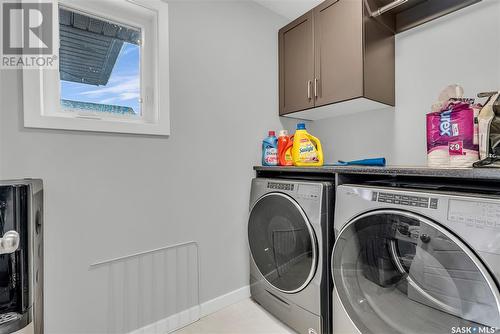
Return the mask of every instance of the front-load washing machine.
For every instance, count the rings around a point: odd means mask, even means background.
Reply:
[[[295,180],[256,178],[252,182],[250,205],[250,214],[248,224],[248,239],[251,256],[250,263],[250,285],[252,298],[264,308],[298,333],[307,334],[331,333],[331,293],[330,256],[333,244],[333,225],[331,224],[333,200],[332,184],[325,182],[299,181]]]
[[[336,240],[332,256],[332,273],[335,286],[333,294],[334,306],[333,321],[335,334],[356,333],[430,333],[495,333],[500,330],[500,198],[496,196],[453,193],[443,191],[359,185],[342,185],[337,188],[335,222]]]

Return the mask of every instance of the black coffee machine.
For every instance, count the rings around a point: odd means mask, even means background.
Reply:
[[[18,334],[43,334],[43,327],[43,192],[43,185],[41,180],[27,179],[26,180],[0,181],[0,334],[14,333]]]

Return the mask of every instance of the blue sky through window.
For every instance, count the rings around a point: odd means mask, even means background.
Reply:
[[[108,82],[106,86],[97,86],[66,81],[61,81],[61,99],[112,105],[130,107],[134,110],[136,114],[141,114],[139,99],[140,97],[140,47],[136,45],[124,42]]]

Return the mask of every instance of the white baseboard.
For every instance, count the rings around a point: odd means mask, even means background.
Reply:
[[[172,332],[188,325],[199,320],[200,316],[200,306],[195,306],[191,308],[165,318],[151,324],[135,330],[128,334],[164,334]]]
[[[250,297],[250,286],[246,286],[239,289],[235,290],[191,308],[170,316],[151,324],[130,332],[129,334],[163,334],[172,332],[197,321],[201,318],[218,311],[230,305]]]
[[[208,301],[201,304],[201,317],[203,317],[218,311],[230,305],[250,297],[250,286],[245,286],[239,289],[235,290],[228,293]]]

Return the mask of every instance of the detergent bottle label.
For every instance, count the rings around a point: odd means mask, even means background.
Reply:
[[[277,148],[271,147],[266,147],[264,153],[264,160],[267,165],[277,165],[278,163],[278,152]]]
[[[315,147],[312,142],[308,139],[303,137],[300,141],[299,154],[299,160],[303,162],[317,162],[319,161],[317,151]]]

